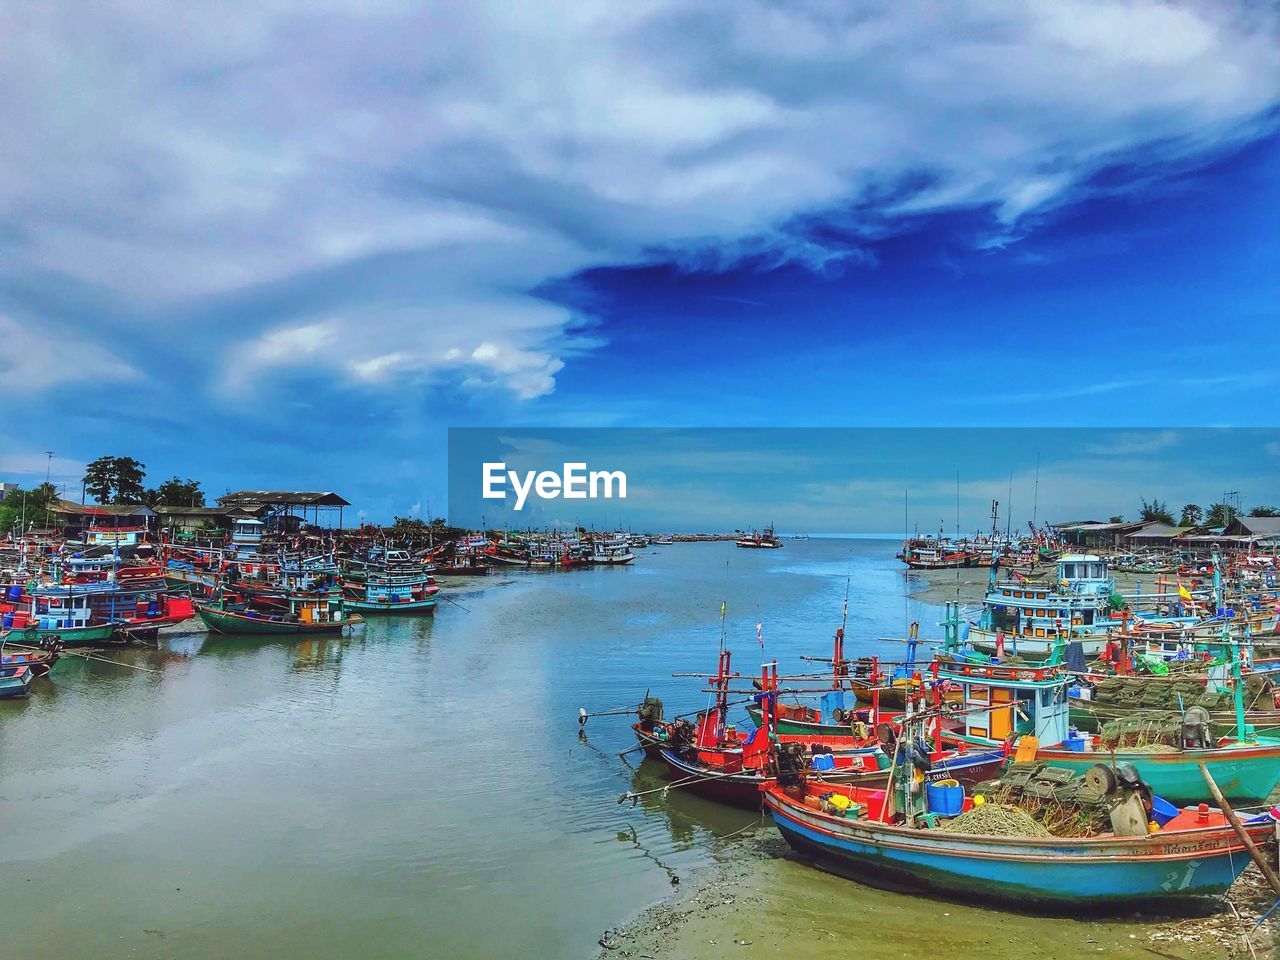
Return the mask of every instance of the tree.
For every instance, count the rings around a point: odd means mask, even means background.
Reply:
[[[1123,523],[1124,521],[1123,517],[1119,515],[1114,515],[1109,518],[1108,522],[1114,524]]]
[[[56,487],[49,483],[43,483],[29,491],[17,486],[6,493],[4,500],[0,502],[0,537],[16,525],[22,523],[25,518],[26,527],[47,525],[51,519],[50,507],[60,499]]]
[[[130,457],[115,457],[103,456],[88,464],[83,478],[85,489],[100,504],[134,504],[143,502],[145,493],[142,483],[145,477],[145,465]]]
[[[1150,503],[1142,497],[1142,507],[1140,513],[1141,520],[1147,522],[1158,522],[1170,525],[1174,525],[1174,519],[1168,508],[1166,503],[1158,499],[1153,499]]]
[[[156,489],[147,491],[143,501],[149,506],[196,507],[205,507],[206,500],[199,481],[190,478],[183,480],[175,476],[161,483]]]
[[[1179,525],[1186,526],[1196,526],[1200,525],[1203,515],[1203,511],[1197,504],[1187,504],[1182,509]]]
[[[1239,510],[1233,505],[1222,503],[1213,503],[1206,512],[1205,525],[1211,527],[1224,527],[1240,516]]]
[[[1249,517],[1280,517],[1280,508],[1263,506],[1255,506],[1249,513]]]

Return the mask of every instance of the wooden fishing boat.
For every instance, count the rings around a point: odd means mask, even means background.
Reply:
[[[350,627],[365,622],[360,615],[346,612],[341,595],[307,596],[294,595],[287,598],[285,606],[273,608],[247,603],[229,604],[224,601],[213,603],[196,603],[196,611],[201,619],[212,632],[241,636],[287,636],[340,633]]]
[[[783,547],[783,541],[775,533],[773,527],[767,527],[761,532],[741,536],[736,541],[736,547],[750,549],[777,549]]]
[[[1166,752],[1122,749],[1103,753],[1091,751],[1089,739],[1069,736],[1069,687],[1074,681],[1061,662],[1030,666],[946,662],[939,670],[940,678],[958,690],[966,710],[959,736],[971,743],[992,747],[1023,736],[1034,737],[1037,759],[1081,773],[1104,757],[1114,766],[1129,763],[1156,794],[1174,803],[1193,803],[1209,798],[1198,765],[1203,763],[1218,782],[1224,796],[1231,802],[1256,803],[1264,800],[1280,781],[1280,739],[1255,736],[1243,720],[1243,692],[1238,658],[1234,658],[1237,729],[1235,737],[1208,738],[1208,729],[1199,723]]]
[[[343,593],[346,607],[364,613],[392,615],[429,615],[434,613],[440,588],[431,576],[423,570],[403,571],[391,569],[381,572],[369,571],[361,581],[343,583]]]
[[[31,667],[25,664],[20,663],[14,664],[0,665],[0,699],[18,699],[27,697],[34,675]]]
[[[61,657],[60,644],[51,642],[48,649],[9,644],[6,639],[0,636],[0,667],[26,665],[31,671],[34,679],[48,675]]]
[[[889,724],[883,724],[875,736],[851,736],[848,731],[837,737],[783,734],[776,728],[777,684],[776,664],[765,664],[759,683],[764,722],[744,740],[725,722],[729,679],[730,651],[722,651],[714,683],[717,705],[698,715],[696,724],[683,721],[662,725],[636,726],[638,741],[651,756],[654,752],[665,763],[672,778],[691,791],[731,805],[758,810],[761,801],[760,790],[777,776],[776,754],[786,753],[793,763],[808,764],[817,776],[828,782],[868,785],[884,783],[890,776],[890,765],[882,747],[896,736]],[[1004,749],[974,751],[942,749],[940,739],[934,752],[923,742],[916,747],[928,760],[922,765],[926,781],[954,779],[971,784],[985,780],[996,774],[1007,758]]]
[[[1047,904],[1072,907],[1117,908],[1223,895],[1250,862],[1245,846],[1220,811],[1187,808],[1150,836],[1102,836],[1079,839],[987,836],[947,832],[945,821],[930,829],[892,824],[887,791],[808,781],[799,786],[775,783],[764,790],[764,804],[786,841],[820,867],[871,885],[919,889],[956,899],[976,899],[1008,904]],[[1275,821],[1269,815],[1250,821],[1245,828],[1256,844],[1274,833]],[[820,797],[843,796],[858,807],[860,815],[822,811]],[[964,809],[972,809],[973,799],[965,798]]]

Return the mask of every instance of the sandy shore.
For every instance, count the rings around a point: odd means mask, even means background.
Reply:
[[[928,957],[981,957],[987,960],[1066,960],[1098,954],[1122,958],[1178,958],[1182,960],[1237,960],[1251,955],[1240,934],[1273,902],[1253,867],[1232,892],[1240,920],[1228,909],[1209,917],[1112,921],[1024,915],[879,890],[823,873],[796,859],[771,827],[763,826],[720,847],[715,866],[686,881],[671,899],[646,911],[632,922],[602,935],[600,957],[699,960],[728,957],[747,959],[786,956],[808,960],[880,960]],[[1254,955],[1261,960],[1275,956],[1278,925],[1270,921],[1250,938]]]

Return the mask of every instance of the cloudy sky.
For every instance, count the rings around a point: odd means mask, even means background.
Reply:
[[[785,532],[968,534],[992,529],[992,501],[997,501],[998,530],[1026,531],[1026,525],[1108,519],[1115,514],[1136,520],[1144,502],[1161,501],[1177,519],[1184,505],[1228,502],[1245,508],[1280,505],[1280,428],[1166,428],[1118,429],[1092,427],[758,428],[473,428],[450,431],[448,516],[470,527],[583,526],[606,529],[707,531],[761,528],[772,523]],[[565,463],[587,463],[587,470],[620,470],[627,476],[627,498],[542,498],[528,482],[529,471],[561,472]],[[495,498],[483,498],[484,463],[504,463],[528,492],[519,511],[510,479],[494,486]]]
[[[678,3],[343,3],[324,0],[178,5],[110,1],[8,4],[0,17],[0,414],[5,420],[0,475],[42,480],[47,457],[76,496],[82,463],[105,453],[138,456],[155,482],[174,473],[199,477],[213,493],[241,487],[335,488],[379,519],[445,503],[445,427],[469,425],[1262,425],[1273,421],[1280,374],[1274,360],[1280,263],[1274,225],[1280,197],[1280,52],[1276,6],[1263,2]]]

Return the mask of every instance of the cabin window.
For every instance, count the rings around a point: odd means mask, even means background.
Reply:
[[[1048,707],[1053,705],[1054,701],[1054,688],[1047,688],[1040,691],[1040,705],[1043,707]]]
[[[1043,609],[1036,609],[1035,612],[1035,616],[1042,618],[1046,616],[1046,611]]]
[[[1035,628],[1035,637],[1045,637],[1045,630],[1042,628]]]
[[[1063,579],[1072,579],[1076,576],[1074,563],[1063,564]]]
[[[1086,625],[1092,625],[1094,621],[1094,610],[1085,610],[1083,613],[1083,623]]]
[[[989,703],[989,688],[985,686],[971,686],[968,691],[968,700],[971,702],[985,704]]]

